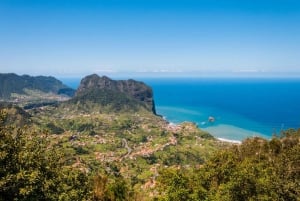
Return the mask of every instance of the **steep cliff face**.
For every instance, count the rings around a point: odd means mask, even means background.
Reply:
[[[103,105],[111,105],[121,109],[125,107],[126,108],[130,109],[133,107],[137,107],[141,106],[152,112],[156,114],[154,102],[153,97],[153,92],[151,88],[142,82],[136,81],[131,79],[127,80],[113,80],[105,76],[101,77],[95,74],[83,78],[78,89],[76,91],[74,100],[89,101],[96,103],[99,103]]]

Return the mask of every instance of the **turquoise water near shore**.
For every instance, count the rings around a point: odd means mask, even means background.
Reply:
[[[261,136],[267,138],[271,138],[273,134],[279,134],[281,130],[291,128],[300,128],[300,79],[264,78],[251,78],[247,79],[229,78],[135,78],[133,79],[142,80],[153,88],[155,101],[158,114],[163,115],[169,122],[178,123],[185,121],[191,121],[196,123],[200,128],[209,132],[219,138],[224,138],[232,140],[242,140],[248,137],[257,136]],[[78,87],[80,79],[60,79],[65,83],[74,88]],[[216,118],[213,123],[208,121],[209,116]]]
[[[221,138],[233,140],[242,140],[248,137],[256,136],[260,136],[265,138],[269,138],[272,136],[269,134],[275,132],[271,128],[242,116],[227,111],[223,111],[220,109],[205,107],[191,108],[187,108],[183,109],[180,107],[158,106],[157,109],[158,113],[161,114],[169,121],[176,124],[186,121],[191,121],[195,123],[203,130],[207,131],[216,137]],[[216,121],[211,122],[207,119],[210,117],[214,117]]]

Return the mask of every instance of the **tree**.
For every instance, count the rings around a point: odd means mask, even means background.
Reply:
[[[192,200],[191,195],[192,190],[189,186],[189,181],[187,177],[181,171],[174,168],[170,168],[168,169],[164,169],[160,172],[160,176],[158,179],[159,189],[161,193],[159,200],[169,201],[173,200],[184,201],[188,200]]]
[[[93,192],[93,200],[98,201],[120,201],[133,200],[133,196],[129,194],[129,189],[126,181],[121,176],[115,177],[108,177],[107,175],[97,174],[94,178],[93,185],[94,183]]]
[[[267,201],[280,200],[299,201],[300,193],[300,146],[299,131],[291,130],[287,130],[281,138],[274,138],[269,141],[258,137],[247,139],[240,145],[235,145],[227,149],[219,151],[212,157],[197,171],[179,170],[170,168],[160,172],[158,179],[160,193],[158,200],[203,200],[226,201],[252,201],[256,200]]]
[[[13,127],[5,124],[6,119],[6,115],[4,111],[0,109],[0,200],[10,201],[11,200],[83,200],[88,199],[89,191],[88,178],[84,173],[74,169],[64,167],[64,159],[63,152],[54,149],[47,143],[47,139],[45,135],[38,134],[25,127],[21,128]]]
[[[281,139],[275,138],[269,141],[259,138],[253,138],[245,140],[241,145],[219,152],[206,163],[197,176],[202,183],[207,192],[207,200],[243,201],[262,200],[266,201],[279,200],[286,200],[297,201],[300,196],[300,157],[299,152],[300,150],[299,137],[290,133]]]

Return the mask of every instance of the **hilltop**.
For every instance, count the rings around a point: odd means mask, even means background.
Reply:
[[[65,85],[59,80],[53,77],[49,76],[35,76],[24,75],[20,76],[16,74],[12,73],[6,74],[0,74],[0,101],[12,102],[23,105],[48,103],[50,102],[61,101],[66,100],[70,98],[74,95],[75,92],[76,91]]]
[[[99,107],[103,110],[104,109],[111,112],[115,111],[116,112],[123,110],[130,111],[137,111],[143,109],[150,111],[156,114],[154,101],[153,96],[153,92],[151,88],[142,82],[136,81],[131,79],[127,80],[113,80],[105,76],[101,77],[95,74],[84,77],[81,81],[80,85],[75,93],[75,97],[70,100],[69,103],[73,103],[85,108],[94,106]]]

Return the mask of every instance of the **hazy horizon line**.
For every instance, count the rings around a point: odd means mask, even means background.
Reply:
[[[70,73],[51,73],[33,72],[29,73],[15,72],[3,72],[6,74],[13,73],[18,75],[41,76],[52,76],[58,78],[81,78],[92,74],[96,74],[100,76],[106,76],[114,78],[122,78],[129,77],[127,78],[133,77],[137,78],[141,77],[144,78],[175,78],[300,78],[300,71],[290,71],[282,72],[278,71],[270,72],[248,71],[228,71],[224,72],[210,71],[182,71],[178,72],[158,71],[149,71],[145,72],[129,71],[114,71],[116,72],[90,71],[92,72]]]

